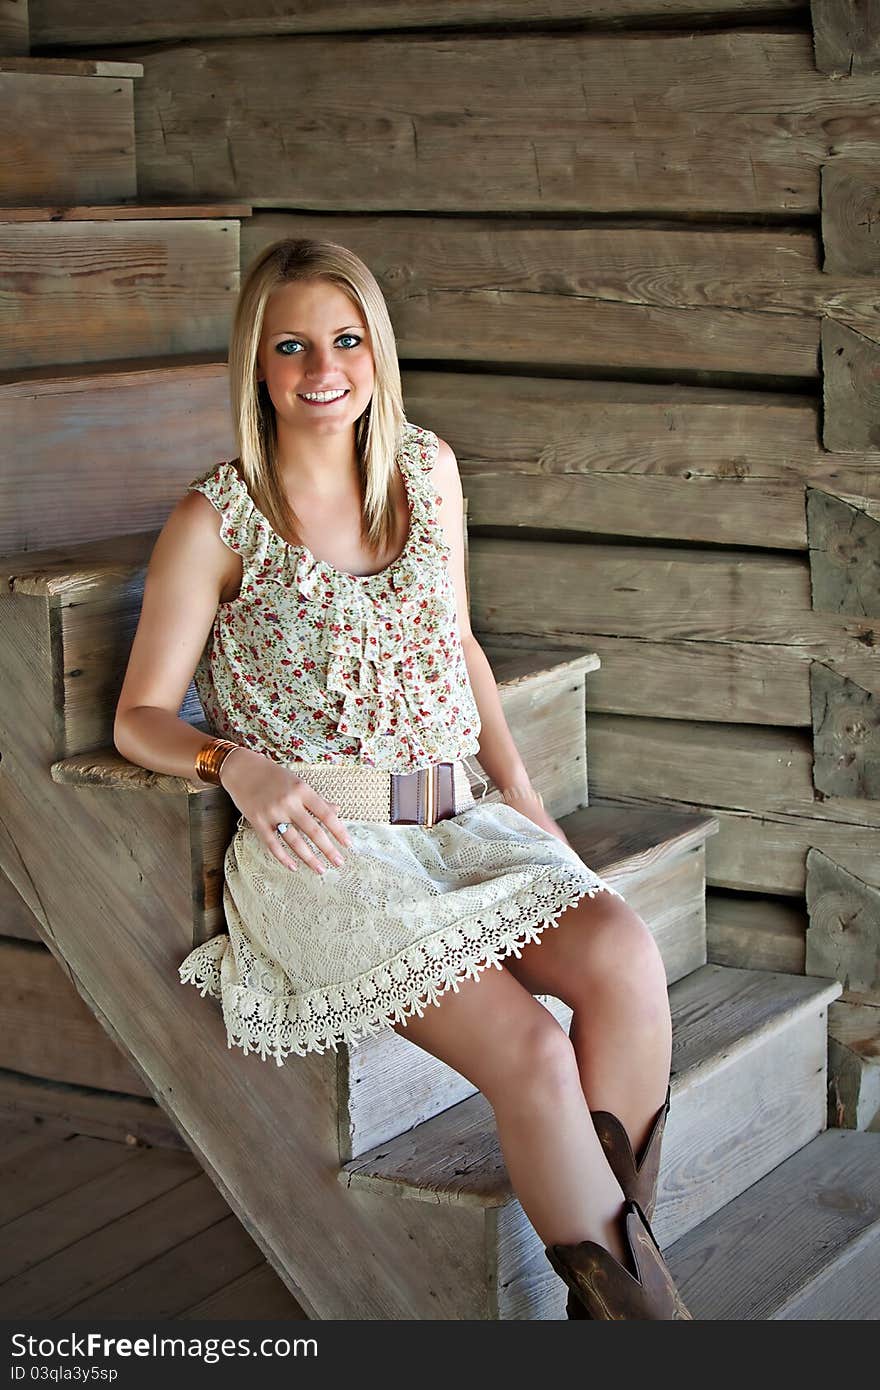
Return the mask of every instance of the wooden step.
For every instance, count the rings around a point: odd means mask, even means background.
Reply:
[[[703,1221],[820,1133],[826,1124],[826,1016],[829,1003],[841,993],[840,982],[705,965],[669,987],[673,1026],[672,1097],[666,1129],[653,1230],[663,1248]],[[443,1113],[341,1167],[339,1179],[349,1190],[366,1190],[376,1201],[402,1198],[433,1211],[425,1239],[436,1229],[436,1208],[450,1210],[478,1247],[492,1251],[484,1277],[466,1290],[458,1317],[555,1318],[564,1315],[565,1287],[548,1266],[540,1240],[513,1193],[500,1148],[492,1107],[480,1092]]]
[[[71,58],[55,56],[50,57],[23,55],[0,57],[0,74],[15,73],[36,76],[123,77],[134,79],[143,76],[143,64],[138,62],[124,62],[98,58]]]
[[[6,269],[0,284],[7,308],[7,328],[0,351],[0,369],[183,352],[222,351],[227,345],[230,318],[239,285],[239,204],[235,210],[161,206],[95,207],[77,209],[19,208],[0,212],[0,258]]]
[[[133,79],[143,76],[143,64],[96,60],[21,57],[0,59],[0,204],[84,204],[107,203],[137,195],[133,98]]]
[[[141,221],[148,220],[194,220],[239,219],[249,216],[251,204],[235,202],[171,202],[167,200],[151,202],[133,198],[108,204],[97,204],[45,206],[12,205],[0,208],[0,224],[41,223]],[[73,366],[83,366],[82,359],[73,359]]]
[[[835,1128],[820,1134],[708,1219],[692,1229],[664,1251],[666,1259],[690,1311],[699,1320],[876,1320],[880,1313],[880,1135]]]
[[[82,543],[141,531],[158,530],[201,465],[234,457],[236,452],[229,410],[228,369],[224,354],[214,352],[19,369],[0,373],[0,434],[7,441],[3,476],[0,480],[0,555],[42,551],[75,539]]]

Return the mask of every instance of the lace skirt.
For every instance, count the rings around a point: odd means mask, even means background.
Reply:
[[[506,803],[480,800],[432,827],[345,820],[352,842],[342,867],[332,865],[307,835],[308,846],[328,868],[323,877],[302,863],[296,872],[284,867],[266,848],[243,816],[225,855],[224,909],[228,929],[191,950],[179,967],[179,979],[220,1000],[229,1045],[282,1065],[286,1057],[358,1042],[439,1002],[445,991],[495,965],[555,925],[566,908],[602,890],[623,897],[580,859],[573,849]]]

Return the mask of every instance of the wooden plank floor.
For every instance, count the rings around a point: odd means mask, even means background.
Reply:
[[[0,1317],[6,1318],[303,1319],[305,1314],[190,1152],[77,1133],[68,1122],[36,1117],[29,1123],[25,1117],[0,1118]]]

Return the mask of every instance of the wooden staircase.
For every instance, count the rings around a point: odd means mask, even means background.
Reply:
[[[508,1183],[490,1107],[464,1078],[389,1029],[361,1044],[276,1064],[228,1047],[219,1007],[179,981],[176,967],[191,948],[223,928],[222,861],[237,813],[224,791],[133,767],[112,748],[112,722],[156,526],[202,460],[165,448],[153,477],[147,450],[133,463],[102,424],[126,391],[149,403],[140,430],[173,439],[187,391],[222,385],[224,334],[238,284],[238,222],[248,207],[151,207],[131,202],[131,167],[108,156],[106,177],[87,203],[71,169],[27,190],[27,206],[0,209],[19,307],[0,386],[0,407],[14,424],[6,442],[18,500],[0,595],[0,867],[33,915],[39,937],[305,1311],[313,1319],[562,1319],[566,1294]],[[597,655],[484,642],[514,737],[545,803],[585,862],[609,879],[651,926],[665,962],[673,1021],[672,1094],[654,1228],[695,1318],[876,1317],[880,1308],[880,1135],[826,1128],[827,1012],[843,988],[838,981],[707,964],[704,843],[719,827],[713,817],[589,802],[586,686]],[[66,60],[17,59],[0,71],[59,85]],[[197,394],[203,439],[223,437],[219,398]],[[69,471],[45,423],[78,431]],[[130,103],[116,101],[117,136],[114,150],[131,141]],[[106,78],[77,59],[68,75],[81,84]],[[203,717],[192,688],[179,713],[195,723]],[[51,504],[45,526],[27,499],[42,496]],[[542,1001],[567,1028],[568,1010],[549,996]],[[114,65],[114,86],[137,80]]]

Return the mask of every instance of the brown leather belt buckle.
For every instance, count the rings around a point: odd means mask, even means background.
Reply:
[[[391,822],[401,824],[418,824],[430,826],[455,814],[454,790],[454,765],[450,762],[443,762],[406,774],[391,774]]]

